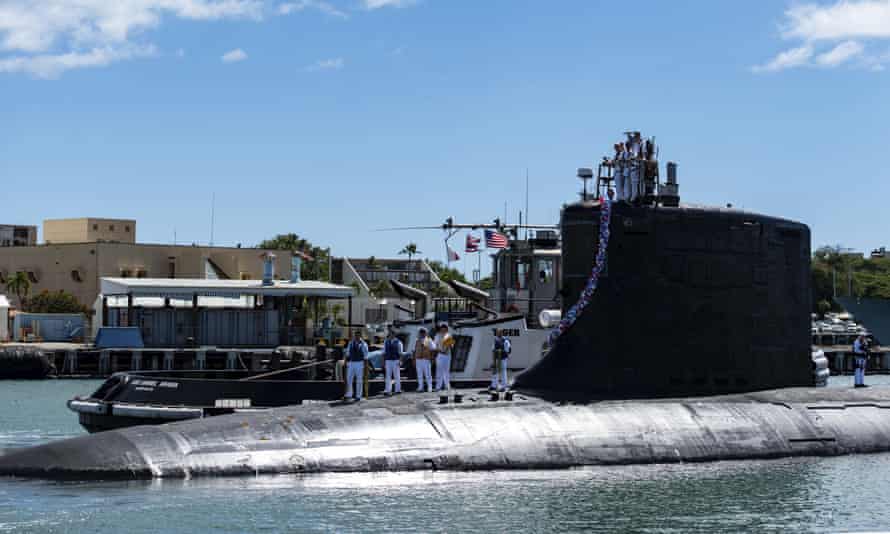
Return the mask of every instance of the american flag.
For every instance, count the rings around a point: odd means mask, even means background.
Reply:
[[[476,237],[471,234],[466,235],[465,253],[474,253],[479,252],[480,238]]]
[[[485,230],[485,239],[487,248],[503,249],[507,248],[508,244],[508,239],[504,234],[497,232],[493,230]]]

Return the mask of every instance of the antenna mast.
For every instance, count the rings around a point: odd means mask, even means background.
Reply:
[[[210,233],[210,245],[212,248],[214,241],[214,234],[215,212],[215,193],[216,192],[212,193],[211,206],[211,210]]]

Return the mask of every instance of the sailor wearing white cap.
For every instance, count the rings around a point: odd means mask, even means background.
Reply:
[[[503,391],[508,387],[507,378],[507,373],[508,361],[511,350],[511,343],[504,335],[503,330],[499,330],[495,338],[493,348],[493,367],[492,380],[490,389],[494,391]]]
[[[636,201],[640,194],[641,170],[641,163],[640,159],[642,147],[642,140],[639,132],[628,132],[627,153],[627,171],[629,175],[630,194],[626,197],[628,201]]]
[[[431,372],[431,364],[435,351],[435,345],[428,335],[426,328],[420,327],[418,334],[418,338],[414,345],[413,355],[418,383],[417,391],[422,392],[424,388],[424,381],[428,391],[432,391],[433,387]]]
[[[860,334],[854,342],[853,346],[855,371],[854,372],[854,386],[858,388],[861,387],[867,387],[864,382],[864,378],[867,365],[868,353],[867,339],[864,334]]]
[[[394,331],[391,328],[384,343],[383,351],[385,378],[385,384],[384,395],[390,395],[393,391],[393,382],[395,386],[395,393],[398,394],[402,392],[401,387],[400,373],[401,359],[404,351],[402,342],[396,336]]]
[[[436,391],[450,390],[450,370],[452,349],[455,343],[454,339],[448,332],[448,325],[443,323],[439,327],[434,343],[438,352],[436,359]]]
[[[615,184],[616,200],[619,201],[625,200],[625,182],[626,178],[625,173],[625,149],[623,143],[617,143],[614,145],[615,155],[613,159],[613,176]]]
[[[362,398],[363,390],[363,380],[365,367],[365,363],[368,358],[368,346],[363,339],[360,331],[356,331],[353,338],[347,346],[346,354],[347,364],[347,382],[345,398],[348,400],[353,398],[353,380],[355,383],[355,397],[359,402]]]

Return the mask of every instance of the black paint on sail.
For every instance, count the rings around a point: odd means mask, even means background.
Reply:
[[[698,207],[653,207],[614,203],[611,221],[607,265],[591,302],[572,327],[559,337],[548,356],[517,378],[514,387],[550,397],[629,398],[723,394],[813,384],[809,330],[810,290],[810,232],[805,224],[734,210]],[[600,209],[598,202],[588,201],[567,206],[562,213],[564,313],[584,288],[594,262],[599,237]]]

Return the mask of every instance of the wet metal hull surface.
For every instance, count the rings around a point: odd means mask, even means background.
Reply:
[[[563,468],[588,465],[710,461],[890,451],[890,388],[875,387],[863,390],[797,388],[709,398],[614,401],[558,404],[519,394],[514,401],[490,402],[487,396],[467,392],[462,404],[439,405],[437,395],[413,394],[346,405],[320,404],[278,408],[260,413],[228,415],[156,426],[142,426],[100,433],[5,453],[0,458],[0,475],[79,478],[135,478],[272,473],[348,472],[439,469],[470,470],[530,468]]]

